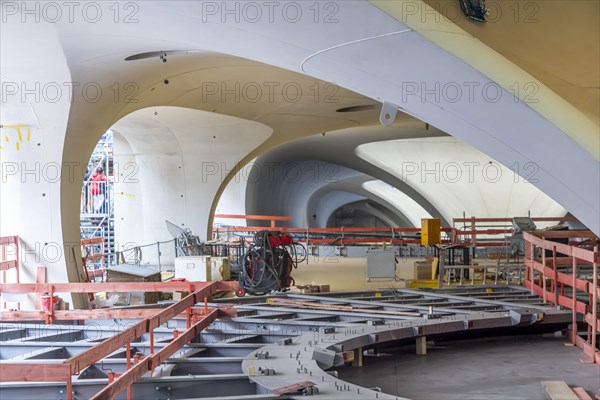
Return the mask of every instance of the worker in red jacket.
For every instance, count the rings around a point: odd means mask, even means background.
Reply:
[[[93,208],[95,213],[103,211],[103,207],[105,203],[105,189],[107,178],[104,174],[104,169],[99,165],[90,179],[90,194],[93,199]]]

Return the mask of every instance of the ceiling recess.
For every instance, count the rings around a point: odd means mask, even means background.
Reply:
[[[164,51],[154,51],[141,53],[132,55],[126,58],[125,57],[125,61],[132,61],[145,59],[152,58],[159,58],[164,57],[170,55],[183,54],[196,53],[201,51],[187,50],[170,50]]]
[[[336,112],[343,113],[350,112],[354,112],[370,110],[377,108],[375,104],[371,104],[369,105],[361,105],[346,107],[336,110]]]

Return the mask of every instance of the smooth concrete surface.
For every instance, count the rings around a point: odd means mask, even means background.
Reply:
[[[366,268],[367,264],[366,257],[359,258],[349,257],[340,257],[329,254],[322,254],[318,257],[309,256],[308,262],[300,263],[299,268],[292,271],[292,275],[297,285],[320,284],[329,284],[331,291],[347,291],[370,290],[381,288],[402,288],[406,287],[404,279],[412,279],[413,267],[413,263],[418,258],[401,260],[396,266],[396,273],[402,280],[397,281],[381,279],[375,279],[370,282],[367,281]]]
[[[600,389],[600,369],[597,365],[583,364],[579,361],[583,354],[578,348],[563,346],[564,339],[548,335],[531,335],[477,339],[439,343],[433,349],[430,345],[426,356],[415,355],[415,345],[405,346],[395,353],[363,357],[363,368],[346,367],[338,369],[340,379],[367,387],[379,386],[385,393],[406,397],[415,400],[505,400],[509,399],[540,400],[550,399],[541,386],[541,380],[563,380],[570,386],[582,386],[592,397]]]

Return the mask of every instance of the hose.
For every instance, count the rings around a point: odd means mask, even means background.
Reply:
[[[293,267],[297,268],[299,262],[297,256],[297,252],[293,242],[289,245],[282,244],[274,247],[271,243],[270,237],[279,238],[279,235],[275,235],[268,231],[259,231],[254,236],[252,246],[244,255],[240,273],[240,286],[246,290],[249,294],[263,294],[273,290],[282,289],[288,285],[288,279],[291,279],[288,272],[286,262],[291,261]],[[254,269],[251,276],[249,267],[257,265],[257,259],[265,263],[260,276],[254,275],[259,268]],[[272,283],[267,281],[267,279],[274,280],[274,288]]]

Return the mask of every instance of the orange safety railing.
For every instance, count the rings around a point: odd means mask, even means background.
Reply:
[[[598,284],[598,237],[590,231],[536,231],[523,233],[526,241],[525,256],[526,278],[523,285],[530,289],[532,293],[542,297],[546,301],[572,310],[572,325],[569,331],[569,337],[573,344],[581,348],[591,361],[600,364],[600,352],[598,348],[597,335],[600,330],[600,320],[598,314],[598,302],[600,298],[600,288]],[[579,313],[587,325],[587,338],[579,337],[577,326]],[[561,239],[569,244],[556,242]]]
[[[127,398],[131,400],[131,385],[148,372],[159,366],[169,357],[192,340],[214,321],[220,315],[232,315],[236,311],[208,308],[207,298],[217,291],[237,291],[237,282],[221,282],[160,282],[83,283],[25,284],[0,284],[0,293],[49,292],[51,297],[56,292],[85,293],[104,291],[188,291],[190,294],[167,308],[136,310],[113,310],[109,309],[60,311],[50,308],[46,311],[19,311],[2,313],[2,319],[17,321],[45,320],[49,324],[55,319],[76,320],[91,319],[142,318],[139,322],[115,335],[60,363],[25,364],[21,363],[0,363],[0,374],[3,382],[65,382],[67,387],[67,399],[73,399],[72,376],[80,374],[82,370],[98,362],[120,348],[125,347],[127,356],[126,371],[116,377],[113,373],[107,385],[92,398],[96,400],[116,398],[120,392],[127,390]],[[155,353],[154,330],[168,321],[178,317],[186,318],[186,330],[181,333],[176,331],[173,340]],[[143,362],[131,363],[131,343],[145,334],[149,334],[150,354],[144,357]],[[200,302],[205,303],[203,308],[193,307]]]
[[[103,237],[98,237],[94,238],[81,239],[81,247],[84,272],[87,282],[95,281],[95,277],[100,277],[102,282],[104,278],[105,264],[104,244],[105,240]]]
[[[7,273],[13,269],[15,272],[15,280],[13,283],[20,283],[20,268],[19,249],[20,241],[19,236],[8,236],[6,237],[0,237],[0,271],[2,271],[2,283],[4,284],[9,283]],[[6,309],[8,302],[4,301],[2,305],[2,309]],[[20,311],[20,302],[16,302],[17,308]],[[9,251],[7,251],[9,247],[13,248]],[[12,254],[12,258],[8,256]]]
[[[512,224],[513,218],[483,218],[472,217],[468,218],[453,218],[453,225],[455,242],[465,244],[469,246],[480,247],[503,246],[504,242],[499,239],[512,234]],[[575,217],[531,217],[532,221],[537,222],[554,222],[558,223],[563,222],[576,221]],[[485,243],[478,240],[478,236],[487,235]],[[494,236],[498,239],[493,240]]]
[[[271,221],[271,227],[240,226],[226,227],[214,227],[213,232],[217,237],[223,233],[229,234],[238,233],[252,233],[264,230],[271,230],[289,233],[295,233],[309,237],[310,244],[343,244],[347,245],[373,243],[385,243],[393,245],[420,244],[420,238],[405,238],[403,234],[413,234],[422,232],[420,228],[343,228],[291,228],[274,226],[276,221],[290,221],[292,217],[286,216],[244,215],[216,214],[214,218],[224,218]],[[446,233],[446,239],[442,239],[442,243],[460,244],[471,247],[501,247],[506,246],[505,238],[513,233],[512,226],[512,218],[453,218],[453,228],[442,228],[441,232]],[[533,222],[558,222],[576,221],[574,217],[532,217]],[[310,238],[321,234],[336,235],[336,239]],[[346,237],[345,234],[351,234],[355,237]]]
[[[289,216],[275,216],[253,215],[248,215],[226,214],[215,214],[213,218],[234,219],[240,219],[260,221],[270,221],[272,227],[276,227],[276,221],[291,221],[292,218]]]
[[[372,243],[384,243],[396,245],[411,244],[420,244],[420,238],[403,238],[402,233],[421,233],[421,228],[312,228],[296,228],[274,227],[215,227],[212,232],[217,236],[222,233],[253,233],[264,230],[301,234],[307,237],[310,244],[335,245],[346,245]],[[316,238],[310,236],[317,236],[327,234],[337,236],[334,238]],[[442,232],[452,234],[452,228],[442,228]],[[448,238],[441,243],[451,243]],[[349,234],[353,236],[345,236]]]

